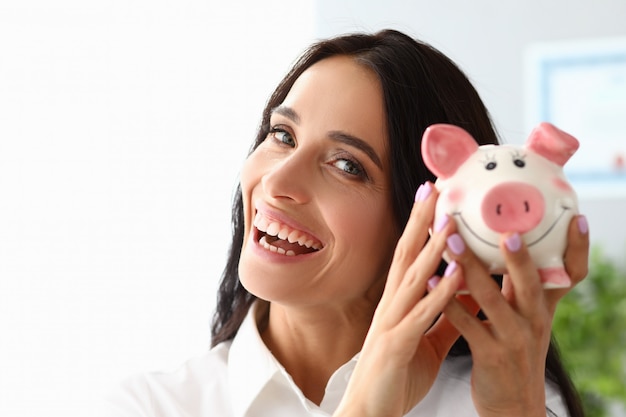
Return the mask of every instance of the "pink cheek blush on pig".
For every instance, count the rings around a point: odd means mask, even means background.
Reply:
[[[506,265],[499,247],[501,233],[518,232],[523,239],[537,268],[544,288],[566,288],[572,284],[564,268],[563,259],[567,241],[567,232],[571,218],[578,213],[577,195],[564,176],[563,167],[578,148],[579,143],[575,138],[548,123],[542,123],[533,130],[523,146],[503,145],[487,145],[479,146],[469,133],[459,127],[445,124],[436,124],[429,127],[424,134],[421,145],[423,159],[426,165],[437,177],[435,185],[440,193],[436,207],[435,220],[446,214],[455,219],[458,231],[467,245],[484,263],[492,274],[506,274]]]

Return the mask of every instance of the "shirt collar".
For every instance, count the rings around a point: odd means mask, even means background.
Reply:
[[[258,319],[262,318],[267,312],[268,304],[257,300],[242,323],[238,332],[234,339],[230,348],[228,360],[228,373],[230,389],[231,402],[235,416],[243,416],[252,403],[265,386],[279,370],[278,364],[265,345],[260,336],[257,325]]]
[[[344,393],[351,375],[355,367],[359,354],[338,369],[331,377],[326,388],[325,396],[319,407],[307,400],[281,365],[277,361],[263,342],[258,329],[258,324],[267,317],[269,309],[269,303],[257,299],[250,309],[230,347],[228,358],[228,365],[229,391],[235,417],[242,417],[270,382],[286,384],[291,387],[290,391],[296,395],[303,406],[313,415],[331,415],[337,407]]]

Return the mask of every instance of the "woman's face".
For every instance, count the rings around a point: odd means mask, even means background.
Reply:
[[[242,283],[250,292],[263,299],[290,304],[349,303],[364,297],[376,301],[381,292],[398,235],[393,218],[389,177],[386,119],[380,83],[375,74],[346,56],[334,56],[314,64],[299,77],[282,104],[274,110],[270,120],[270,132],[265,140],[247,159],[241,177],[245,217],[245,234],[239,268]]]

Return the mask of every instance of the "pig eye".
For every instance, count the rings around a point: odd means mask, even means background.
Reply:
[[[525,154],[522,152],[515,151],[512,155],[511,154],[513,163],[516,167],[521,168],[525,167],[526,164],[524,158],[525,160]]]
[[[485,168],[488,170],[492,170],[496,168],[497,167],[497,163],[493,161],[486,163]]]

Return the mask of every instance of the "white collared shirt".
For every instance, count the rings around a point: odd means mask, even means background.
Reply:
[[[263,342],[257,329],[258,308],[252,308],[233,341],[219,344],[201,357],[190,360],[179,370],[169,373],[151,373],[139,375],[128,380],[106,399],[106,417],[293,417],[330,416],[339,404],[356,363],[358,355],[338,369],[332,376],[327,385],[324,398],[319,406],[309,401],[295,384],[290,376],[272,355]],[[433,386],[426,397],[405,416],[411,417],[471,417],[478,416],[474,408],[470,392],[471,356],[446,359]],[[546,406],[559,417],[567,416],[566,408],[555,386],[546,382]]]

